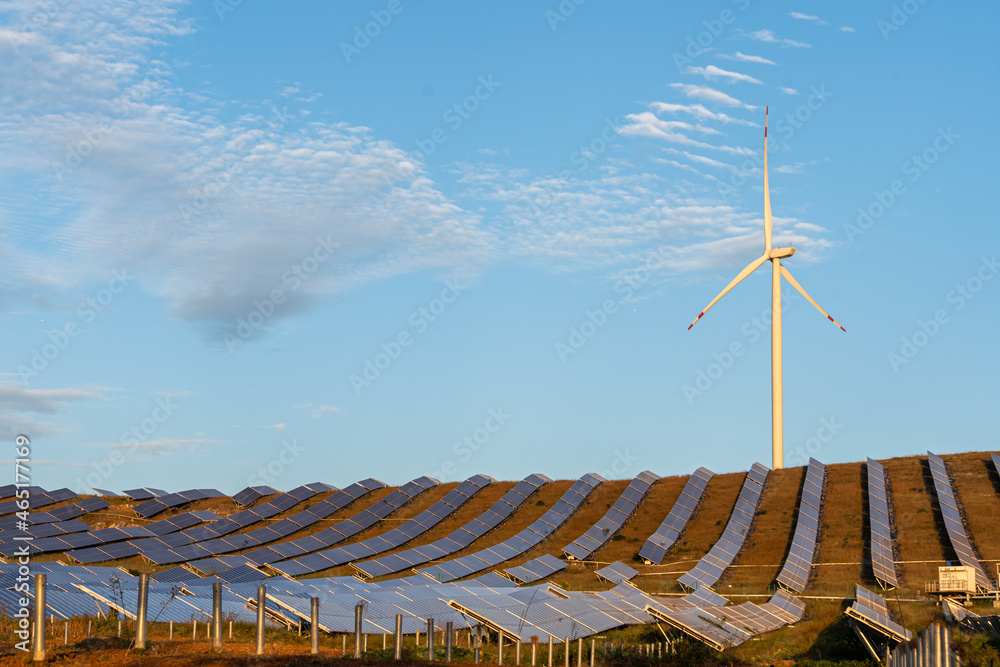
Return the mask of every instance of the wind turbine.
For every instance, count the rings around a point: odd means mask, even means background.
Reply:
[[[734,287],[757,269],[766,261],[770,260],[772,264],[772,321],[771,325],[772,369],[772,469],[783,469],[783,419],[781,283],[782,276],[825,316],[842,330],[847,331],[816,303],[781,263],[781,259],[791,257],[795,252],[795,248],[772,248],[772,218],[769,194],[767,147],[767,128],[768,108],[765,114],[764,150],[764,234],[765,246],[763,255],[752,262],[717,296],[703,310],[688,327],[688,331],[704,316],[706,312]]]

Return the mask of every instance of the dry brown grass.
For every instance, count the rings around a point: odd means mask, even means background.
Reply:
[[[725,595],[735,592],[755,594],[767,593],[770,585],[779,573],[792,539],[792,532],[797,510],[797,502],[804,476],[804,468],[798,467],[774,471],[769,474],[764,494],[754,522],[753,531],[735,564],[715,589]]]
[[[900,584],[902,597],[910,597],[923,588],[925,582],[937,579],[937,568],[945,563],[945,558],[955,558],[951,548],[947,543],[934,496],[933,485],[929,476],[925,457],[893,458],[882,462],[888,472],[890,481],[901,565],[897,570],[901,573]]]
[[[963,508],[968,531],[980,556],[984,561],[991,576],[996,576],[995,564],[1000,561],[1000,523],[996,520],[1000,513],[1000,481],[988,452],[960,454],[944,457],[952,473],[954,490]]]

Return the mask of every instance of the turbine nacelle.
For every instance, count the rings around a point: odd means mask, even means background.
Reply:
[[[772,248],[765,252],[765,257],[768,259],[780,259],[790,257],[795,253],[796,249],[792,247],[785,248]]]

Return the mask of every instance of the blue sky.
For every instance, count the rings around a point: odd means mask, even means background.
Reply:
[[[569,479],[593,470],[614,477],[683,474],[702,464],[722,473],[770,462],[769,272],[762,269],[728,295],[690,332],[688,323],[762,247],[763,107],[771,106],[770,177],[776,244],[798,248],[785,266],[848,331],[841,333],[801,298],[789,297],[784,313],[786,465],[801,465],[810,453],[826,463],[996,447],[998,279],[994,189],[998,76],[992,42],[998,9],[987,4],[957,12],[939,2],[609,3],[232,2],[7,2],[0,6],[3,346],[0,356],[0,436],[33,438],[33,482],[51,488],[215,487],[231,493],[254,481],[286,488],[316,480],[341,485],[372,475],[394,485],[426,473],[448,482],[480,472],[508,480],[536,472]]]

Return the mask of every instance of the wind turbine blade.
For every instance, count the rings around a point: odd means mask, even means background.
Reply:
[[[772,248],[772,217],[769,193],[768,166],[767,139],[768,111],[770,107],[766,107],[765,116],[764,157],[763,169],[764,171],[764,217],[765,239],[765,252]]]
[[[785,265],[780,265],[780,270],[785,279],[794,287],[827,318],[842,330],[846,332],[846,329],[837,322],[823,309],[819,306],[792,276],[784,266]]]
[[[717,296],[706,306],[689,326],[688,331],[692,328],[697,321],[701,319],[709,309],[734,287],[760,266],[768,259],[765,255],[752,262]]]

